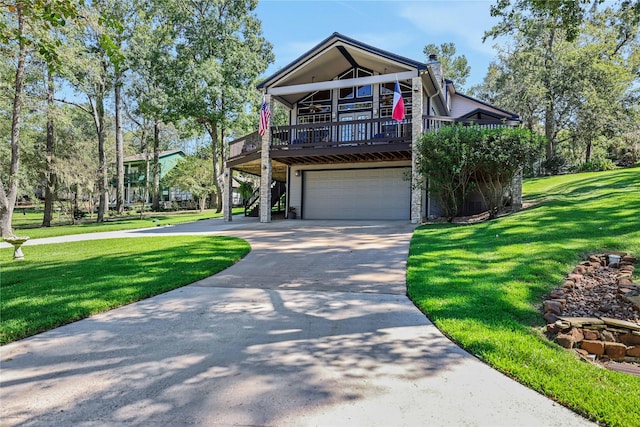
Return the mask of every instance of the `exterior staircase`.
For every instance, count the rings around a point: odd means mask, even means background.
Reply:
[[[251,197],[245,202],[244,207],[245,216],[252,217],[258,217],[260,210],[260,188],[257,188],[253,193]],[[286,192],[286,183],[278,181],[273,181],[271,185],[271,209],[275,206],[280,203],[281,198]]]

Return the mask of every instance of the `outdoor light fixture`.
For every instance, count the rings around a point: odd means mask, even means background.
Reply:
[[[296,170],[295,172],[295,176],[298,177],[300,176],[300,170]]]

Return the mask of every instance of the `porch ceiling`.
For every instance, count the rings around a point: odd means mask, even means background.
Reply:
[[[412,159],[410,143],[397,143],[395,144],[368,145],[337,147],[309,148],[302,150],[272,149],[270,153],[272,160],[272,176],[274,180],[286,182],[287,176],[287,167],[295,165],[311,165],[345,163],[362,163],[388,161],[404,161]],[[262,174],[261,160],[258,158],[231,166],[235,170],[258,176]]]
[[[233,166],[233,169],[236,170],[251,174],[256,176],[260,176],[262,171],[261,166],[261,159],[252,160],[252,161],[235,166]],[[283,182],[286,182],[287,178],[287,164],[279,161],[272,160],[272,179]]]
[[[279,162],[288,165],[310,165],[323,164],[346,163],[371,162],[409,160],[412,158],[410,144],[395,144],[392,146],[382,146],[374,150],[369,146],[342,147],[336,148],[323,148],[299,150],[271,150],[271,156]]]
[[[424,64],[377,49],[336,33],[259,85],[259,87],[272,88],[331,81],[337,76],[345,71],[355,67],[359,67],[371,70],[376,74],[390,74],[411,71],[417,71],[424,68]],[[299,100],[302,94],[287,94],[278,97],[292,104]]]

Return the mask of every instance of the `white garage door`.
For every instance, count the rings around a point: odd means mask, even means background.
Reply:
[[[410,220],[410,182],[404,179],[405,174],[410,173],[410,168],[381,168],[379,169],[367,169],[308,171],[304,171],[304,190],[303,219],[377,219]]]

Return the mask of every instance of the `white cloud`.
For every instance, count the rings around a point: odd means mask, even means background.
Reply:
[[[405,2],[399,3],[399,16],[405,19],[412,24],[414,28],[431,39],[437,44],[449,41],[455,42],[461,54],[461,44],[465,45],[467,49],[472,49],[479,53],[495,55],[493,47],[494,42],[489,39],[486,43],[482,43],[482,38],[485,32],[499,21],[495,18],[490,16],[490,6],[495,2],[486,0],[478,1],[447,1]]]

